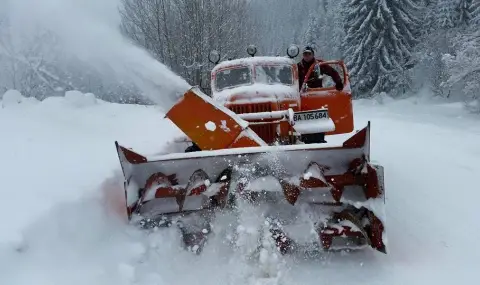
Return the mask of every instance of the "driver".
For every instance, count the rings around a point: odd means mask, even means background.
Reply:
[[[312,47],[308,46],[303,49],[303,59],[297,64],[299,73],[299,89],[301,90],[304,82],[304,78],[309,69],[315,61],[314,51]],[[331,77],[335,83],[337,91],[343,90],[344,85],[340,76],[334,68],[329,65],[325,64],[326,65],[320,65],[320,73],[325,74]],[[316,75],[314,69],[310,74],[309,78],[307,81],[309,88],[322,88],[322,81],[317,73]]]

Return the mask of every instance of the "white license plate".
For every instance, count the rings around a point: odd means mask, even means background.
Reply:
[[[328,110],[317,110],[315,111],[310,111],[300,112],[294,113],[294,121],[296,122],[301,121],[320,120],[324,119],[328,119]]]

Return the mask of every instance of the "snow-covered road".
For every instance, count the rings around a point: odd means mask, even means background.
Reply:
[[[259,279],[254,273],[257,265],[246,262],[239,256],[224,254],[226,246],[220,241],[212,242],[200,257],[181,250],[176,232],[167,230],[148,236],[104,216],[98,199],[100,184],[120,171],[113,142],[116,140],[144,152],[156,151],[177,132],[154,107],[149,107],[103,103],[83,105],[63,98],[51,98],[41,103],[22,104],[0,108],[0,189],[2,222],[0,226],[0,283],[7,285],[97,284],[101,285],[208,284],[423,284],[475,283],[480,252],[475,243],[480,239],[480,231],[478,203],[480,196],[476,183],[480,174],[480,119],[465,115],[458,104],[413,104],[412,100],[378,105],[366,100],[356,103],[357,128],[364,126],[369,119],[372,123],[372,159],[384,164],[387,193],[387,230],[389,242],[388,255],[369,251],[352,254],[324,254],[321,259],[309,260],[291,256],[283,258],[277,264],[280,274],[277,279]]]

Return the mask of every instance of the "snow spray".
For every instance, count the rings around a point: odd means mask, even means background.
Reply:
[[[35,0],[7,0],[7,4],[0,4],[8,9],[8,15],[13,33],[25,36],[33,36],[38,29],[45,29],[55,34],[59,39],[63,51],[67,54],[73,56],[95,68],[105,70],[105,66],[119,80],[133,82],[143,93],[147,97],[167,111],[190,86],[187,82],[164,65],[157,61],[141,48],[134,45],[122,35],[119,28],[121,20],[119,12],[119,0],[45,0],[41,1]]]

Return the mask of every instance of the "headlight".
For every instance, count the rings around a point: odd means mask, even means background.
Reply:
[[[287,49],[287,54],[290,58],[294,58],[295,57],[299,54],[300,50],[298,46],[294,44],[290,45]]]

